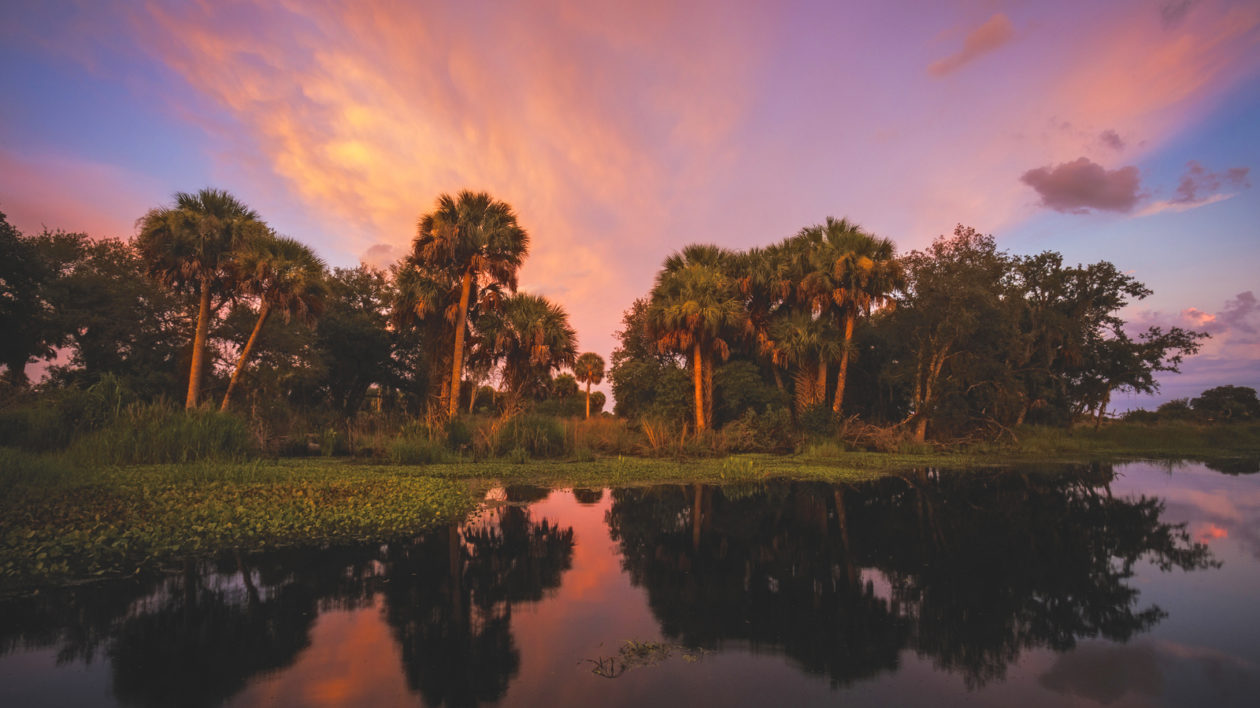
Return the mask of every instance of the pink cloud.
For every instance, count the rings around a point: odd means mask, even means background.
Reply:
[[[1010,19],[1004,14],[999,12],[968,34],[961,50],[930,65],[928,70],[933,76],[942,77],[953,72],[984,54],[994,51],[1011,40],[1015,34]]]
[[[1110,171],[1084,157],[1073,161],[1055,166],[1032,169],[1022,174],[1021,181],[1035,189],[1040,196],[1042,205],[1053,210],[1068,213],[1088,213],[1090,209],[1107,211],[1130,212],[1138,202],[1140,182],[1137,168],[1130,166]]]

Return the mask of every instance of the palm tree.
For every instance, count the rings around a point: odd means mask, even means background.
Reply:
[[[152,209],[138,221],[139,231],[135,244],[150,275],[175,290],[196,294],[199,302],[186,402],[187,409],[197,406],[205,362],[206,339],[212,311],[212,295],[230,288],[230,273],[227,265],[234,250],[243,240],[265,232],[267,228],[258,215],[226,191],[207,188],[195,193],[175,193],[175,206]]]
[[[825,223],[805,228],[796,237],[809,253],[809,269],[799,285],[799,298],[820,315],[835,318],[836,324],[843,329],[843,346],[840,356],[833,410],[838,414],[842,409],[848,365],[851,357],[853,332],[859,314],[869,314],[872,308],[886,303],[894,291],[902,285],[904,278],[900,263],[895,257],[895,247],[890,240],[872,236],[846,220],[828,217]]]
[[[294,316],[309,322],[323,312],[327,291],[325,263],[307,246],[293,239],[269,233],[250,239],[234,252],[230,267],[241,290],[259,299],[259,314],[255,325],[241,352],[221,405],[221,410],[228,410],[231,396],[238,382],[265,322],[272,312],[279,312],[287,322]]]
[[[842,346],[835,327],[830,320],[816,316],[804,311],[788,312],[774,321],[770,329],[770,339],[773,343],[775,360],[781,365],[791,366],[796,369],[794,384],[796,411],[799,415],[809,408],[825,403],[827,379],[827,364],[840,354]]]
[[[544,382],[548,382],[552,371],[574,364],[576,357],[576,332],[569,323],[568,316],[563,308],[544,297],[521,292],[507,298],[498,310],[484,314],[477,323],[478,345],[474,359],[479,363],[502,364],[502,379],[509,397],[508,411],[513,410],[524,395],[534,393]]]
[[[652,291],[647,314],[647,330],[662,352],[676,352],[689,356],[693,371],[697,431],[705,430],[711,415],[712,367],[715,354],[725,360],[729,355],[729,340],[747,333],[749,318],[732,272],[733,256],[730,252],[713,245],[691,245],[666,259]]]
[[[407,260],[408,265],[458,284],[459,295],[453,318],[454,336],[449,389],[448,416],[454,418],[458,413],[459,392],[464,359],[464,348],[470,303],[477,299],[474,292],[489,284],[494,284],[515,292],[518,270],[528,250],[529,236],[518,224],[515,213],[508,204],[494,199],[488,194],[464,190],[455,198],[443,193],[436,201],[434,211],[421,217],[412,251]]]
[[[590,400],[592,384],[599,384],[603,379],[605,368],[605,360],[597,354],[592,352],[588,352],[579,356],[574,366],[574,373],[577,380],[586,384],[586,419],[590,418]]]

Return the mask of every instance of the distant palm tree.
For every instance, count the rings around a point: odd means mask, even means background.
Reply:
[[[309,247],[293,239],[269,233],[249,239],[233,254],[231,267],[240,291],[259,298],[259,314],[253,331],[243,347],[222,402],[221,410],[228,410],[231,396],[236,387],[265,322],[272,312],[279,312],[287,320],[295,316],[309,322],[323,312],[328,289],[326,282],[326,265]]]
[[[438,197],[433,211],[421,217],[412,251],[404,264],[426,273],[430,280],[431,295],[445,295],[440,286],[445,282],[458,284],[459,294],[450,320],[454,327],[447,415],[453,418],[458,414],[459,393],[464,361],[464,347],[470,304],[478,299],[474,292],[486,285],[497,285],[515,293],[518,271],[528,250],[529,236],[518,224],[515,213],[510,206],[486,194],[464,190],[455,198],[445,193]]]
[[[833,409],[838,414],[842,409],[848,365],[851,357],[853,332],[859,314],[869,314],[872,308],[887,302],[893,292],[903,284],[904,276],[892,242],[866,233],[846,220],[828,217],[824,224],[807,227],[795,237],[809,254],[809,268],[799,286],[799,297],[819,315],[832,318],[843,331],[843,346],[840,355]]]
[[[647,316],[649,334],[662,352],[676,352],[689,356],[693,371],[697,432],[706,429],[711,415],[712,369],[714,357],[728,358],[730,341],[746,334],[749,327],[749,318],[732,272],[734,267],[732,253],[713,245],[691,245],[666,259],[652,291]]]
[[[540,386],[549,381],[551,372],[565,366],[573,365],[576,358],[576,335],[563,308],[544,297],[521,292],[507,298],[498,310],[483,314],[478,323],[477,363],[490,362],[502,365],[502,379],[508,394],[510,411],[516,407],[523,396],[537,391]]]
[[[605,368],[605,360],[597,354],[592,352],[588,352],[581,355],[577,360],[573,368],[577,381],[586,384],[586,419],[590,418],[590,408],[591,388],[592,384],[599,384],[603,379]]]
[[[174,289],[197,295],[199,302],[186,402],[186,408],[197,407],[205,362],[206,339],[212,311],[212,294],[225,292],[231,287],[228,263],[235,248],[246,239],[266,232],[267,228],[256,213],[225,191],[207,188],[195,194],[175,193],[175,206],[152,209],[139,220],[139,231],[135,243],[150,275]]]

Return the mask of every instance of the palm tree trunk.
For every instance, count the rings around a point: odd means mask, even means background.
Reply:
[[[694,347],[693,359],[693,372],[695,404],[696,408],[695,415],[697,432],[703,431],[705,427],[705,407],[703,377],[703,358],[701,345],[697,342]]]
[[[197,408],[204,365],[206,343],[210,313],[210,297],[209,276],[203,276],[201,280],[201,287],[198,317],[195,333],[190,371],[189,384],[186,401],[186,409]]]
[[[851,311],[846,317],[844,334],[843,351],[841,356],[837,378],[837,386],[832,410],[839,415],[842,411],[842,406],[845,390],[847,370],[849,364],[851,343],[856,317]]]
[[[705,420],[707,425],[714,425],[713,398],[713,393],[714,389],[713,382],[714,367],[713,356],[711,352],[707,354],[703,369],[704,375],[704,390]]]
[[[449,417],[453,419],[458,416],[458,406],[463,354],[464,337],[470,294],[472,275],[471,268],[464,272],[462,285],[458,316],[456,325],[450,390]]]
[[[230,379],[220,410],[226,412],[229,408],[229,404],[232,393],[236,387],[261,330],[269,314],[270,308],[269,304],[264,301],[261,305],[258,319],[252,332],[241,352],[238,363]]]
[[[586,419],[590,419],[590,397],[591,381],[589,378],[586,383],[586,402],[585,400],[586,408]]]
[[[826,359],[820,356],[814,404],[819,405],[826,403],[827,371],[827,364]]]

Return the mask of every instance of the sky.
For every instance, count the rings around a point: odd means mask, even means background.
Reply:
[[[1212,338],[1155,397],[1121,397],[1116,408],[1154,404],[1223,384],[1260,386],[1260,87],[1260,0],[767,2],[575,1],[538,2],[264,1],[141,2],[4,0],[0,9],[0,209],[24,233],[50,228],[129,238],[140,215],[180,192],[211,186],[230,190],[280,232],[311,244],[332,266],[385,265],[403,254],[437,195],[471,187],[513,204],[533,243],[520,286],[561,302],[579,333],[580,349],[610,356],[625,308],[647,292],[663,259],[690,242],[740,248],[771,243],[830,216],[846,217],[909,252],[964,224],[994,235],[1010,253],[1061,252],[1068,263],[1113,262],[1155,291],[1123,313],[1135,327],[1180,325],[1211,333]]]

